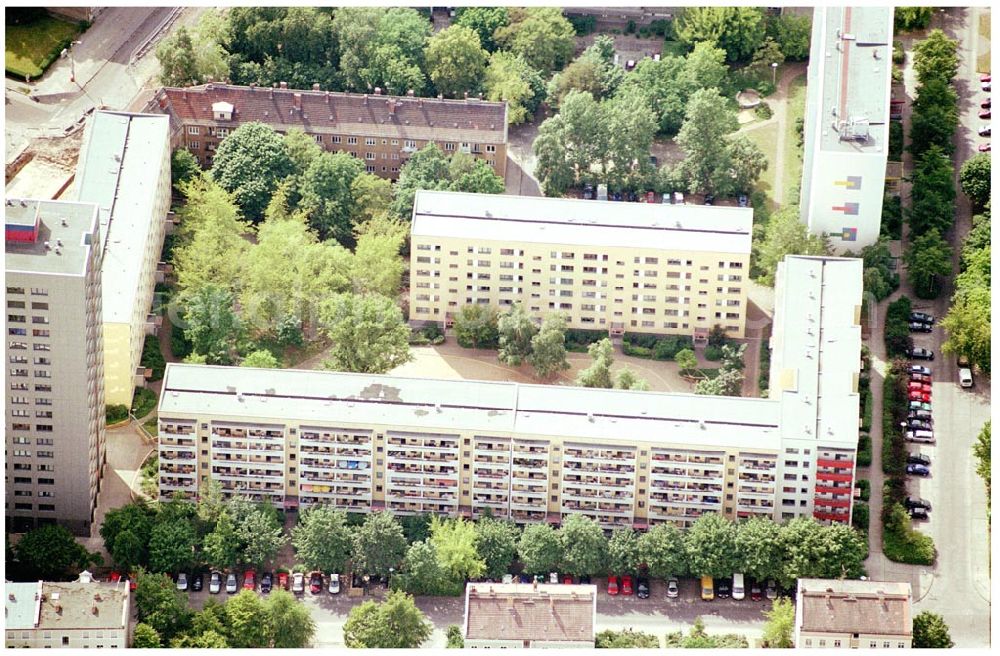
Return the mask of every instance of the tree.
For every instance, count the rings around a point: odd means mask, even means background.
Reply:
[[[420,514],[402,516],[398,518],[402,528],[407,543],[411,544],[418,541],[427,541],[430,537],[430,531],[431,513],[418,513]]]
[[[538,333],[538,327],[524,309],[522,303],[516,301],[508,311],[500,315],[498,321],[499,347],[498,358],[502,363],[512,366],[518,366],[530,357],[533,337]]]
[[[613,384],[610,368],[613,363],[613,347],[608,337],[588,345],[588,354],[592,360],[592,364],[587,368],[581,371],[577,377],[576,384],[583,387],[612,388]]]
[[[639,546],[639,535],[630,527],[620,527],[614,529],[607,544],[608,558],[611,571],[626,573],[637,572],[640,563]]]
[[[689,571],[684,535],[677,526],[669,523],[662,523],[654,526],[638,538],[639,562],[647,567],[650,576],[657,578],[668,578],[672,576],[682,576]]]
[[[560,534],[550,525],[546,523],[533,523],[526,526],[518,543],[518,553],[527,573],[542,574],[556,570],[563,559],[563,548]]]
[[[914,48],[914,57],[913,66],[919,82],[923,84],[932,78],[937,78],[949,83],[954,78],[958,70],[957,41],[950,39],[941,29],[934,29],[921,41],[917,42]]]
[[[175,638],[170,642],[171,649],[222,649],[229,648],[230,644],[224,635],[217,631],[211,630],[195,635],[186,634]]]
[[[303,175],[302,186],[302,206],[309,214],[309,224],[323,240],[332,238],[345,245],[351,245],[353,238],[351,219],[354,202],[352,186],[356,178],[364,172],[363,160],[343,152],[334,153],[324,152],[313,160]]]
[[[757,144],[752,141],[746,134],[738,134],[729,138],[727,145],[727,154],[730,166],[730,186],[721,185],[722,190],[746,193],[751,192],[762,174],[768,167],[767,157]]]
[[[725,193],[732,182],[728,180],[732,166],[727,136],[738,129],[735,112],[727,106],[716,88],[698,90],[691,96],[686,109],[684,122],[675,140],[687,156],[680,165],[690,193]]]
[[[539,70],[546,78],[553,71],[561,68],[571,59],[575,45],[575,31],[560,9],[552,7],[509,8],[509,23],[494,32],[494,38],[501,47],[524,58],[532,67]]]
[[[149,564],[151,571],[156,572],[173,573],[187,570],[194,561],[194,552],[198,542],[193,525],[188,519],[178,521],[160,522],[153,528],[149,538]]]
[[[991,477],[991,422],[987,422],[979,434],[976,441],[973,446],[973,454],[977,461],[976,472],[985,482],[987,490],[987,504],[990,505]]]
[[[913,617],[913,648],[952,648],[954,644],[950,637],[948,626],[940,615],[929,611],[923,611]]]
[[[331,370],[370,373],[384,373],[410,360],[408,340],[409,330],[404,321],[401,310],[392,299],[376,294],[338,294],[320,307],[320,320],[324,333],[333,343],[323,367]]]
[[[183,185],[190,183],[193,179],[201,174],[201,169],[197,159],[190,151],[184,148],[178,148],[171,153],[171,181],[174,189],[180,190]]]
[[[942,237],[935,227],[927,232],[914,238],[909,249],[903,256],[908,268],[910,280],[914,287],[914,291],[918,298],[927,299],[936,298],[940,293],[943,278],[952,273],[952,249]]]
[[[356,239],[359,235],[359,228],[366,223],[379,216],[386,216],[390,210],[392,199],[392,184],[390,180],[381,178],[374,174],[366,172],[354,178],[351,187],[351,194],[353,201],[351,221],[354,227],[354,232]]]
[[[770,648],[794,648],[793,636],[795,627],[795,606],[791,599],[782,597],[775,600],[772,604],[772,608],[764,613],[767,618],[762,637],[763,646]]]
[[[787,14],[783,13],[777,17],[769,19],[766,34],[776,42],[787,59],[794,61],[801,61],[807,59],[810,51],[811,29],[811,17],[806,15]]]
[[[164,86],[179,87],[193,86],[200,83],[200,77],[194,53],[194,47],[191,35],[186,26],[181,25],[177,32],[159,43],[156,49],[156,56],[160,63],[160,81]]]
[[[223,636],[227,632],[226,625],[227,620],[225,606],[210,597],[203,605],[201,610],[194,613],[191,624],[190,635],[197,635],[213,632]]]
[[[962,165],[960,173],[960,181],[963,192],[971,199],[974,208],[983,208],[990,199],[991,161],[990,155],[986,153],[978,153],[969,159]]]
[[[835,563],[826,564],[821,561],[831,556],[828,549],[829,543],[825,538],[824,527],[818,524],[813,518],[802,516],[793,519],[781,525],[781,541],[783,554],[782,573],[778,578],[782,587],[789,587],[799,578],[825,578],[824,573],[830,570],[837,570],[836,576],[840,576],[840,567]]]
[[[391,514],[383,511],[373,513],[367,516],[363,525],[355,531],[353,537],[352,564],[356,573],[384,577],[388,575],[390,568],[398,568],[403,559],[407,547],[401,526]]]
[[[499,338],[499,316],[497,310],[491,306],[475,304],[469,304],[461,307],[454,317],[453,328],[458,344],[466,348],[492,348],[496,346]]]
[[[537,159],[535,174],[546,196],[559,197],[576,182],[576,172],[570,156],[573,151],[566,142],[565,122],[561,114],[544,121],[540,127],[538,134],[532,145],[532,150]]]
[[[490,516],[479,518],[475,523],[476,539],[475,549],[484,562],[485,568],[484,575],[491,579],[501,579],[508,571],[517,554],[517,543],[520,536],[520,529],[513,522],[497,519]]]
[[[316,625],[307,607],[299,602],[287,591],[278,589],[268,595],[263,604],[272,636],[271,646],[275,648],[304,648],[309,647],[316,630]]]
[[[807,227],[799,220],[797,207],[786,207],[774,213],[770,218],[765,228],[763,239],[759,242],[757,250],[757,265],[763,273],[757,281],[768,286],[774,286],[777,265],[788,255],[829,255],[829,248],[824,238],[809,233]]]
[[[398,96],[410,88],[420,91],[423,87],[423,54],[431,29],[430,23],[414,10],[407,8],[349,7],[338,9],[334,14],[331,25],[338,48],[340,62],[339,69],[345,88],[350,91],[363,92],[378,86]]]
[[[614,382],[614,388],[617,389],[639,391],[649,391],[650,387],[647,381],[637,376],[631,369],[623,368],[618,372]]]
[[[744,379],[744,375],[741,370],[731,369],[724,369],[720,368],[719,374],[713,378],[706,378],[698,381],[695,387],[695,393],[702,395],[729,396],[738,396]]]
[[[133,571],[136,567],[147,564],[149,536],[153,525],[153,514],[149,507],[142,503],[132,503],[108,511],[100,528],[100,534],[103,539],[105,548],[111,556],[112,562],[125,571]]]
[[[470,28],[478,34],[482,47],[492,53],[496,48],[496,43],[493,37],[497,30],[509,24],[509,10],[505,7],[463,7],[456,10],[456,17],[453,24]]]
[[[278,183],[292,172],[292,164],[281,137],[267,124],[256,122],[249,122],[241,125],[222,141],[217,148],[211,171],[212,179],[227,191],[233,193],[237,203],[246,216],[256,221],[262,216]]]
[[[452,25],[434,35],[429,41],[426,52],[427,69],[431,79],[438,91],[448,97],[456,98],[461,97],[463,93],[472,94],[480,87],[489,54],[481,46],[478,33],[473,29],[459,25]]]
[[[614,64],[615,47],[614,41],[610,36],[602,35],[595,38],[594,43],[590,46],[575,60],[561,72],[555,75],[548,85],[548,95],[550,106],[557,107],[565,95],[573,90],[589,92],[595,98],[604,98],[613,94],[625,77],[622,68]]]
[[[128,646],[134,648],[160,648],[162,645],[160,636],[156,630],[147,624],[141,622],[136,624],[133,631],[132,644]]]
[[[689,348],[678,351],[673,358],[677,364],[682,375],[686,372],[689,374],[697,369],[698,363],[697,357],[693,350]]]
[[[675,30],[678,40],[690,47],[694,47],[697,42],[708,42],[725,50],[729,61],[746,61],[764,40],[766,27],[763,12],[760,8],[746,7],[687,7],[681,16],[675,23]]]
[[[821,578],[843,578],[856,579],[865,573],[864,562],[868,555],[868,547],[867,536],[851,526],[844,524],[834,524],[824,527],[823,537],[826,554],[819,560],[825,569],[821,573]]]
[[[288,538],[284,535],[282,527],[275,516],[268,513],[260,507],[246,517],[240,519],[235,524],[235,533],[241,544],[240,561],[258,569],[274,560],[283,545],[287,542]]]
[[[210,524],[214,527],[225,509],[226,502],[223,493],[221,482],[216,479],[208,478],[201,483],[198,497],[196,514],[198,518],[203,522]]]
[[[940,231],[945,232],[952,226],[954,213],[954,203],[956,192],[953,180],[954,170],[950,159],[943,149],[936,145],[931,145],[916,158],[912,179],[914,184],[912,195],[912,207],[909,217],[911,232],[923,233],[932,228],[936,228]]]
[[[432,625],[415,605],[412,597],[404,592],[394,591],[389,593],[385,602],[378,604],[373,601],[368,601],[352,608],[344,625],[344,641],[348,648],[380,648],[384,649],[417,648],[431,636],[433,629]]]
[[[606,630],[599,632],[596,636],[595,647],[599,649],[650,648],[659,648],[661,645],[658,637],[651,634],[633,630],[629,628],[617,631],[611,630]]]
[[[281,368],[280,363],[271,351],[267,349],[259,349],[248,354],[240,363],[240,367],[257,368],[269,368],[274,369]]]
[[[737,524],[735,543],[738,556],[737,570],[746,573],[758,581],[777,578],[780,574],[783,554],[780,526],[769,518],[759,517],[752,517]]]
[[[357,232],[357,240],[350,274],[352,291],[361,294],[377,294],[392,298],[400,293],[402,276],[406,266],[400,254],[401,248],[409,233],[408,228],[400,221],[388,218],[387,213],[363,223],[361,232]]]
[[[276,634],[276,628],[284,632],[284,627],[274,627],[269,621],[269,614],[261,598],[254,590],[242,590],[225,603],[225,611],[227,626],[227,640],[232,648],[259,648],[268,647]]]
[[[932,145],[938,145],[946,155],[951,155],[954,149],[952,137],[958,125],[959,118],[957,106],[958,98],[949,81],[936,77],[932,77],[919,85],[917,98],[913,101],[909,151],[918,156]]]
[[[608,560],[608,542],[604,535],[603,530],[597,522],[584,515],[572,514],[564,520],[559,532],[559,539],[563,553],[562,564],[564,570],[573,576],[595,575],[606,570]]]
[[[434,547],[442,567],[451,577],[460,581],[480,577],[485,570],[485,563],[476,550],[477,536],[475,524],[461,518],[444,520],[434,514],[431,519],[431,543]]]
[[[735,571],[738,563],[736,548],[736,526],[723,516],[715,513],[707,513],[700,516],[687,531],[684,538],[686,553],[690,572],[697,576],[711,576],[717,578],[730,575]]]
[[[188,627],[191,620],[191,612],[188,608],[186,600],[176,588],[174,582],[165,574],[150,574],[140,570],[136,582],[135,600],[139,622],[147,624],[157,632],[163,641],[168,641]]]
[[[438,596],[455,596],[462,593],[463,581],[454,577],[442,564],[436,548],[428,541],[419,541],[409,545],[401,571],[392,577],[392,587],[415,595]]]
[[[433,143],[429,143],[411,156],[401,169],[399,178],[394,188],[394,198],[391,209],[396,215],[405,219],[411,217],[416,191],[421,189],[458,191],[497,194],[504,192],[504,180],[483,160],[477,159],[466,153],[457,152],[449,158]]]
[[[324,505],[312,506],[301,514],[298,523],[292,530],[292,543],[295,548],[297,557],[309,570],[319,570],[325,572],[343,572],[350,556],[352,543],[351,532],[346,523],[346,512]]]
[[[653,171],[649,156],[657,126],[656,116],[646,103],[642,95],[625,93],[617,95],[601,103],[601,109],[607,123],[606,162],[601,165],[609,184],[617,186],[642,187]]]
[[[571,368],[566,358],[565,338],[566,322],[566,316],[558,313],[551,313],[544,318],[540,331],[531,338],[531,350],[528,361],[534,369],[536,376],[542,379],[550,378],[559,371]]]
[[[545,93],[545,82],[540,73],[526,62],[523,57],[504,51],[496,51],[490,57],[483,82],[486,99],[490,101],[506,101],[508,105],[508,123],[513,126],[531,120]],[[489,9],[475,7],[470,9]]]
[[[91,554],[75,540],[72,534],[65,527],[47,523],[24,534],[13,549],[23,577],[27,579],[55,581],[65,580],[72,568],[85,568],[91,563]]]
[[[911,31],[920,29],[924,29],[929,26],[932,18],[934,9],[930,6],[921,6],[917,7],[895,7],[894,12],[894,20],[896,31]]]
[[[451,648],[464,649],[464,640],[461,627],[457,625],[449,625],[446,632],[447,641],[446,648]]]
[[[219,515],[215,527],[212,532],[205,536],[203,543],[203,551],[207,564],[216,569],[223,570],[235,567],[239,554],[240,542],[237,536],[232,518],[228,511],[224,510]]]
[[[233,308],[234,298],[231,292],[217,285],[209,284],[190,291],[184,295],[184,319],[187,325],[184,329],[186,338],[191,342],[194,352],[204,355],[209,364],[230,364],[234,357],[236,343],[242,333],[240,320]]]

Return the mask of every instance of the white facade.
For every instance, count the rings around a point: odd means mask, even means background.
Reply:
[[[880,228],[888,147],[892,61],[893,10],[888,7],[820,7],[814,10],[804,129],[804,158],[801,191],[800,214],[811,232],[828,238],[836,253],[857,252],[878,240]]]

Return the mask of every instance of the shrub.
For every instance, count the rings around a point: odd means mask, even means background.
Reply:
[[[686,349],[693,349],[693,341],[690,336],[678,335],[676,336],[670,336],[657,340],[654,345],[652,351],[652,358],[659,360],[672,360],[679,351]]]
[[[765,338],[761,345],[759,367],[758,384],[759,392],[762,397],[766,397],[768,393],[770,368],[771,352],[769,344],[769,340]]]
[[[861,426],[861,430],[868,433],[871,429],[873,410],[873,395],[869,392],[864,395],[864,399],[862,411]]]
[[[856,459],[856,463],[858,467],[866,466],[870,466],[872,461],[872,442],[870,436],[862,432],[859,437],[858,449]]]
[[[902,233],[903,215],[901,197],[897,195],[885,195],[883,203],[880,234],[895,240],[901,239]]]
[[[568,19],[578,36],[585,36],[594,32],[596,28],[596,17],[592,16],[569,16]]]
[[[715,362],[721,360],[723,354],[721,347],[720,347],[710,345],[705,348],[704,352],[704,356],[707,360]]]
[[[902,42],[898,40],[893,40],[893,49],[892,60],[894,64],[898,64],[902,65],[905,61],[905,53]]]
[[[890,161],[901,161],[904,147],[904,133],[902,123],[898,121],[891,121],[889,127],[889,135],[888,148]]]
[[[443,330],[440,324],[436,322],[432,322],[425,325],[420,332],[431,341],[438,337],[444,336]]]
[[[131,409],[132,414],[137,418],[140,419],[155,409],[157,401],[156,393],[152,390],[147,388],[136,387],[135,389]]]
[[[176,325],[171,324],[171,330],[170,341],[172,354],[175,359],[182,359],[190,355],[193,350],[193,346],[191,341],[187,337],[184,330]]]
[[[869,530],[870,518],[870,513],[869,506],[865,503],[855,503],[853,507],[852,526],[867,535]]]
[[[587,347],[592,343],[599,341],[608,336],[607,331],[580,329],[567,329],[565,332],[565,346],[568,351],[577,352],[587,352]]]
[[[863,479],[857,479],[855,487],[860,488],[860,497],[862,501],[867,502],[870,500],[870,481]]]
[[[715,324],[710,331],[708,337],[708,345],[713,346],[720,347],[732,342],[727,335],[725,329],[719,324]]]
[[[912,347],[912,339],[909,332],[909,318],[912,308],[912,303],[908,297],[904,296],[889,304],[886,314],[884,336],[887,353],[890,357],[906,357],[908,352]]]
[[[910,518],[904,507],[898,503],[890,503],[888,507],[887,517],[884,522],[883,533],[883,552],[890,561],[919,565],[932,565],[936,557],[936,551],[933,539],[912,527]]]
[[[142,355],[140,363],[142,367],[152,369],[151,381],[157,381],[163,378],[165,366],[165,361],[161,351],[158,337],[154,335],[147,335],[145,338]]]
[[[658,340],[664,337],[649,333],[625,333],[623,337],[623,341],[627,341],[636,346],[639,346],[650,349],[654,348]]]
[[[765,120],[769,119],[773,116],[773,112],[768,103],[761,101],[755,108],[754,110],[756,117]]]
[[[904,476],[906,455],[905,440],[899,424],[905,422],[908,405],[908,397],[906,391],[906,379],[899,376],[895,373],[888,373],[884,379],[883,418],[882,467],[884,473],[890,476]]]
[[[106,406],[106,423],[109,425],[121,422],[128,418],[129,408],[123,404],[111,404]]]
[[[623,353],[630,356],[646,358],[651,358],[652,352],[650,348],[639,346],[634,346],[628,342],[623,341]]]

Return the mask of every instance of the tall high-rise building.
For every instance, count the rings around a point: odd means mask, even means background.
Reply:
[[[105,461],[105,415],[102,322],[102,239],[97,205],[88,203],[8,199],[5,205],[5,246],[8,382],[6,413],[6,514],[9,530],[25,530],[44,523],[59,522],[78,534],[88,534],[93,521],[102,466]]]
[[[819,6],[814,9],[804,125],[804,153],[800,209],[801,219],[813,234],[826,236],[837,253],[856,252],[879,238],[888,151],[892,60],[893,10],[886,6],[829,7]]]

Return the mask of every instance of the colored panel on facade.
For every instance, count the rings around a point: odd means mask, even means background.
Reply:
[[[862,176],[847,176],[846,180],[836,180],[833,184],[837,186],[841,186],[848,190],[861,190]]]
[[[857,241],[857,228],[853,228],[845,227],[842,230],[841,240],[846,241]]]
[[[841,212],[847,215],[855,216],[859,214],[859,204],[854,202],[849,202],[842,205],[832,206],[831,210]]]

